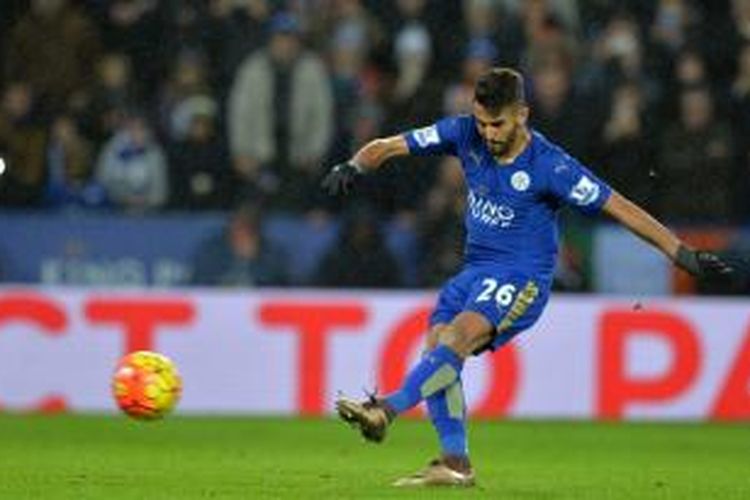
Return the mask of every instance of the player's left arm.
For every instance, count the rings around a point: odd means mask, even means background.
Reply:
[[[709,277],[724,276],[732,273],[732,268],[711,252],[693,249],[685,244],[671,231],[640,207],[615,191],[613,189],[610,195],[602,207],[603,211],[626,227],[632,232],[657,248],[667,256],[678,266],[696,277]]]

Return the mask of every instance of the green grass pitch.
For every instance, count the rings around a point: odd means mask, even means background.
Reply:
[[[635,423],[625,424],[520,421],[472,422],[470,430],[474,463],[477,468],[479,485],[471,490],[401,490],[388,484],[400,475],[421,467],[435,452],[435,442],[428,422],[399,421],[383,445],[366,444],[341,421],[266,418],[173,417],[157,423],[141,423],[114,416],[0,416],[0,499],[112,499],[271,498],[275,499],[402,498],[592,499],[750,499],[750,423],[720,425]]]

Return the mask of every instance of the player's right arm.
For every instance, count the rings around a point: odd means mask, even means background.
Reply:
[[[376,170],[388,159],[399,156],[404,156],[409,154],[409,150],[407,142],[403,135],[397,135],[389,137],[374,139],[357,151],[350,161],[353,164],[363,172],[368,172]]]
[[[372,172],[378,168],[387,160],[394,157],[408,155],[409,151],[406,139],[401,135],[375,139],[367,143],[354,154],[352,158],[333,167],[322,181],[322,187],[332,195],[343,194],[348,194],[354,183],[355,178],[359,175]]]
[[[336,195],[340,193],[348,194],[357,176],[375,171],[387,160],[394,157],[409,155],[423,155],[456,154],[457,145],[466,126],[465,119],[454,117],[443,119],[429,126],[412,130],[402,134],[372,140],[356,152],[349,160],[334,166],[323,180],[322,187],[332,195]]]

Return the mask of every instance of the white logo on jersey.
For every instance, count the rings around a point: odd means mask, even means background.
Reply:
[[[509,227],[515,216],[514,212],[510,207],[500,204],[495,203],[491,201],[476,195],[470,190],[468,196],[469,205],[468,209],[472,218],[477,220],[484,224],[491,226],[495,226],[499,225],[503,228]]]
[[[587,205],[593,202],[598,198],[600,190],[599,185],[594,182],[586,176],[584,174],[570,192],[570,198],[577,204],[581,206]]]
[[[441,141],[436,124],[425,128],[418,129],[413,132],[413,136],[419,146],[424,148],[432,144],[439,144]]]
[[[529,188],[531,181],[530,177],[527,172],[522,171],[518,171],[513,174],[510,179],[512,187],[516,190],[521,192],[525,191]]]

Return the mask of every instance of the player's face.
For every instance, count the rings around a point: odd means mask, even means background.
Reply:
[[[493,156],[501,157],[507,155],[517,140],[521,129],[525,124],[525,119],[526,115],[524,106],[507,106],[499,112],[492,113],[481,105],[475,102],[473,106],[473,113],[476,120],[478,131]]]

